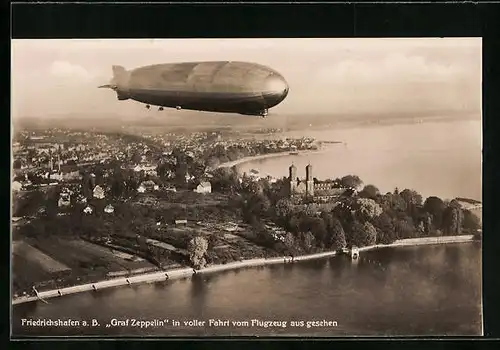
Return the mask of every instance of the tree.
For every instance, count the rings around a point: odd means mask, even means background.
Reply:
[[[422,205],[422,196],[417,192],[413,190],[409,189],[404,189],[400,194],[401,196],[405,201],[408,205],[411,204],[418,206]]]
[[[377,217],[382,213],[382,208],[372,199],[364,198],[357,199],[355,208],[358,218],[364,221],[368,221],[373,219]]]
[[[245,198],[242,208],[244,215],[253,215],[257,217],[260,217],[267,214],[270,210],[271,204],[268,198],[261,194],[252,194]]]
[[[455,205],[450,201],[450,205],[444,210],[443,215],[443,232],[450,235],[457,234],[461,233],[463,218],[463,213],[460,207]]]
[[[464,213],[462,225],[464,229],[468,230],[475,231],[481,228],[480,218],[473,213],[469,210],[464,210]]]
[[[343,187],[352,188],[356,189],[356,188],[360,187],[363,183],[361,179],[358,176],[354,175],[347,175],[343,177],[342,177],[340,181]]]
[[[334,249],[341,249],[345,247],[346,245],[346,239],[344,230],[341,223],[340,222],[337,218],[333,218],[329,232],[330,234],[330,238],[328,243],[327,246]]]
[[[405,212],[407,208],[406,202],[400,194],[394,194],[389,192],[382,196],[380,202],[383,210],[395,217],[401,212]]]
[[[397,237],[396,238],[395,228],[393,222],[391,218],[388,214],[384,212],[374,220],[374,225],[378,232],[377,238],[377,242],[383,244],[389,244],[395,241]]]
[[[432,230],[432,215],[426,212],[422,212],[418,217],[419,227],[422,223],[422,233],[427,236],[431,234]]]
[[[406,212],[407,208],[407,204],[401,195],[397,193],[391,195],[391,206],[392,210],[399,212]]]
[[[332,213],[334,217],[338,218],[340,222],[344,225],[350,225],[353,219],[354,221],[354,216],[353,212],[355,209],[355,200],[351,199],[352,198],[348,198],[343,200],[337,205],[333,208]]]
[[[290,249],[294,248],[295,244],[295,238],[291,232],[287,232],[284,238],[284,243],[286,247]]]
[[[439,198],[435,196],[430,196],[432,197],[428,197],[424,203],[424,210],[430,214],[432,215],[434,227],[439,230],[442,226],[442,219],[443,213],[445,209],[445,205],[443,201]]]
[[[206,266],[206,261],[205,257],[207,252],[208,247],[208,243],[207,239],[202,236],[197,236],[190,240],[188,244],[188,249],[190,260],[194,268],[198,269],[202,268]]]
[[[136,151],[137,152],[134,152],[131,158],[132,163],[139,164],[141,162],[142,158],[141,154],[140,153]]]
[[[379,189],[375,186],[370,184],[365,186],[361,192],[359,192],[359,196],[365,198],[373,199],[373,200],[377,199],[377,198],[380,193]]]
[[[275,243],[276,243],[274,238],[263,226],[261,229],[257,230],[256,239],[257,237],[258,244],[271,249],[275,248]]]
[[[409,189],[404,189],[400,194],[401,198],[405,201],[406,205],[406,210],[407,214],[411,216],[415,221],[418,219],[419,215],[419,210],[418,208],[422,206],[422,196],[417,192],[413,190]]]
[[[299,214],[292,214],[287,223],[287,227],[290,231],[294,233],[298,233],[299,232],[300,224],[300,219],[298,215]]]
[[[315,242],[319,245],[323,244],[327,236],[327,229],[324,220],[320,218],[314,217],[311,223],[311,230],[315,238]]]
[[[121,196],[124,192],[125,188],[125,183],[121,175],[121,174],[118,173],[114,175],[111,186],[111,192],[113,196],[117,198]]]
[[[213,173],[212,186],[215,191],[224,192],[230,191],[234,189],[239,185],[237,176],[231,169],[227,168],[217,168]]]
[[[255,181],[249,180],[247,180],[242,182],[242,187],[247,193],[258,194],[262,194],[263,192],[263,187],[261,183]]]
[[[22,163],[20,159],[15,159],[17,160],[14,160],[13,164],[13,168],[16,169],[20,169],[22,165]]]
[[[396,234],[398,239],[415,238],[416,234],[416,230],[411,220],[412,219],[408,217],[407,219],[396,219],[394,223],[395,231]]]
[[[275,208],[276,215],[281,218],[286,218],[290,216],[288,215],[291,215],[293,211],[293,206],[289,198],[282,198],[276,203]]]
[[[377,231],[373,225],[369,222],[365,222],[363,225],[364,230],[364,234],[363,245],[367,246],[376,244],[377,238]]]
[[[353,246],[363,246],[363,243],[365,239],[364,227],[362,223],[357,220],[353,220],[349,227],[349,233],[346,238],[347,238],[348,245]]]
[[[307,204],[302,210],[303,215],[307,217],[314,217],[316,214],[318,210],[317,211],[317,206],[313,204]]]
[[[156,169],[157,173],[157,174],[160,178],[164,178],[166,177],[168,172],[172,170],[171,167],[171,165],[163,161],[158,164]]]
[[[311,252],[313,248],[315,243],[315,239],[313,234],[309,231],[308,231],[301,234],[301,240],[302,246],[306,252]]]

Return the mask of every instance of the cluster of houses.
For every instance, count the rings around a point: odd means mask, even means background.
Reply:
[[[150,179],[145,181],[141,182],[137,189],[137,193],[151,193],[160,190],[160,186]],[[71,196],[74,192],[66,187],[61,190],[59,197],[58,206],[61,208],[67,207],[71,205]],[[106,197],[106,190],[100,185],[95,185],[94,183],[92,191],[92,197],[98,200],[104,200]],[[202,194],[211,193],[212,189],[210,182],[206,181],[200,183],[194,190],[194,192]],[[78,194],[76,198],[76,202],[82,204],[87,203],[87,199],[83,194]],[[88,214],[94,213],[95,209],[89,204],[83,209],[83,213]],[[110,214],[114,213],[114,208],[110,203],[104,208],[104,212]],[[169,192],[176,192],[175,186],[169,185],[163,189]],[[91,178],[95,178],[95,175],[91,173]]]

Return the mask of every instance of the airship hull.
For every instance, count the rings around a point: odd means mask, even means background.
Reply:
[[[115,75],[111,84],[117,93],[120,100],[131,99],[150,105],[175,108],[217,112],[225,112],[257,115],[281,103],[288,94],[288,86],[284,78],[277,72],[267,67],[253,63],[241,62],[226,62],[195,62],[153,65],[126,71],[122,67],[114,66]]]

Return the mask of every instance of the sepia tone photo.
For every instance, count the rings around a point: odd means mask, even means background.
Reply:
[[[308,39],[12,39],[11,222],[11,336],[142,336],[171,337],[284,336],[317,337],[458,336],[483,334],[482,297],[482,43],[480,38],[436,38]]]

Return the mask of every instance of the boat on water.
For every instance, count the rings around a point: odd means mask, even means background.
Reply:
[[[299,152],[295,152],[297,151],[293,152],[290,152],[289,155],[299,155]]]

